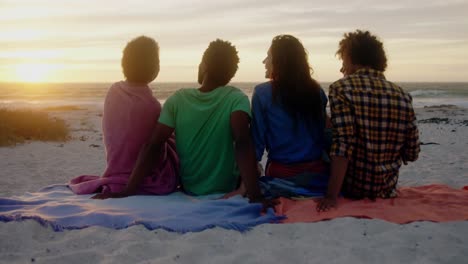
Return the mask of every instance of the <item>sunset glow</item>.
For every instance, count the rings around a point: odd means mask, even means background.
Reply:
[[[209,42],[219,38],[230,41],[239,49],[240,65],[233,82],[263,81],[264,66],[262,62],[273,37],[279,34],[292,34],[299,38],[307,49],[310,63],[319,81],[332,81],[342,77],[339,71],[341,63],[335,54],[339,42],[345,32],[366,28],[382,39],[389,58],[388,77],[397,81],[468,81],[468,20],[466,14],[468,2],[459,0],[373,1],[314,1],[246,0],[224,1],[213,0],[143,1],[93,1],[89,0],[73,1],[45,0],[0,0],[0,82],[111,82],[123,79],[120,63],[122,51],[128,41],[140,35],[152,37],[160,44],[161,70],[157,82],[195,82],[200,59]]]
[[[57,65],[39,64],[20,64],[15,66],[16,79],[20,82],[46,82],[52,80],[52,75],[54,70],[57,69]]]

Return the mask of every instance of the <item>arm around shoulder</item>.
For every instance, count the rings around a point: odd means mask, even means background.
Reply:
[[[154,165],[154,161],[160,153],[163,143],[171,136],[175,129],[173,128],[161,123],[158,123],[155,128],[152,135],[151,139],[149,143],[144,145],[140,151],[136,164],[134,168],[130,177],[129,182],[126,189],[127,194],[131,195],[136,193],[145,176],[149,175]]]
[[[139,153],[135,166],[129,179],[129,181],[124,191],[119,193],[115,193],[99,194],[92,197],[94,199],[119,198],[135,195],[138,191],[138,189],[142,182],[145,176],[149,175],[155,163],[154,161],[160,153],[162,145],[171,135],[175,129],[161,123],[158,123],[155,128],[153,132],[152,136],[150,140],[147,144],[143,145]]]

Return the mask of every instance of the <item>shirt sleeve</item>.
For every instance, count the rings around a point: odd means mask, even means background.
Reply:
[[[329,90],[329,97],[331,113],[331,119],[333,126],[333,132],[332,145],[330,153],[331,156],[341,156],[350,159],[353,153],[355,141],[354,118],[351,108],[351,102],[347,99],[343,90],[338,83],[336,86],[332,84]]]
[[[177,97],[176,99],[177,93],[168,98],[164,104],[159,118],[159,122],[170,127],[175,128],[176,119],[176,115]]]
[[[326,108],[328,103],[328,99],[324,91],[322,90],[324,89],[320,89],[320,94],[322,102],[322,106],[324,111],[325,114],[326,112]]]
[[[265,147],[265,143],[266,129],[265,120],[263,106],[260,99],[260,95],[255,91],[252,98],[252,117],[251,130],[255,147],[257,161],[261,161],[264,151]]]
[[[416,122],[417,122],[412,104],[412,99],[410,95],[408,95],[410,99],[409,108],[409,114],[408,125],[406,131],[405,144],[404,142],[402,157],[404,161],[413,161],[417,160],[420,150],[419,132],[417,126]]]
[[[231,113],[238,111],[242,111],[246,113],[247,113],[250,118],[252,117],[251,112],[249,99],[248,98],[244,93],[240,92],[239,92],[235,99],[234,99],[231,110]]]

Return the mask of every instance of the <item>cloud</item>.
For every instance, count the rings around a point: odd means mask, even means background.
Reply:
[[[184,65],[188,67],[198,64],[201,54],[211,40],[221,38],[232,41],[240,50],[242,67],[250,72],[240,71],[237,76],[242,80],[262,76],[263,67],[258,65],[275,35],[286,33],[295,35],[301,39],[317,63],[316,71],[326,78],[337,78],[339,73],[333,72],[337,63],[334,52],[344,32],[360,28],[369,30],[381,37],[390,52],[390,57],[404,61],[407,57],[420,62],[426,60],[424,53],[431,53],[431,64],[437,60],[450,61],[468,60],[467,54],[462,52],[463,48],[467,49],[468,33],[467,2],[460,0],[377,1],[365,0],[344,2],[336,0],[319,1],[247,0],[228,1],[208,0],[157,1],[136,0],[132,1],[55,1],[51,0],[23,1],[0,1],[2,8],[0,16],[0,44],[4,53],[50,50],[62,50],[61,57],[47,60],[81,64],[75,57],[104,66],[120,59],[122,49],[130,39],[143,34],[153,37],[160,43],[162,56],[167,65]],[[167,74],[174,77],[178,74]],[[446,48],[450,52],[442,52]]]

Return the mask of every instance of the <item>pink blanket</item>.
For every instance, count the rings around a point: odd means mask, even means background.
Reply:
[[[75,194],[88,194],[98,192],[117,192],[123,190],[127,183],[137,159],[140,149],[150,138],[154,127],[160,115],[161,107],[160,103],[153,97],[152,92],[147,85],[137,85],[121,81],[112,85],[107,94],[104,105],[104,111],[102,123],[103,135],[107,158],[107,167],[102,177],[86,175],[79,176],[69,181],[69,186]],[[162,155],[158,157],[151,175],[146,176],[139,192],[149,194],[166,194],[174,191],[178,184],[177,178],[179,165],[179,161],[176,151],[174,138],[170,138],[163,147]]]
[[[276,208],[278,214],[287,216],[283,223],[314,222],[342,217],[350,217],[376,219],[380,219],[391,222],[401,224],[417,221],[429,221],[438,222],[459,221],[468,220],[468,185],[460,190],[451,188],[444,185],[426,185],[428,186],[411,187],[407,187],[399,189],[399,197],[391,199],[377,199],[376,201],[364,200],[353,201],[348,199],[340,198],[338,208],[325,212],[316,212],[316,202],[312,200],[295,201],[284,198],[280,198],[281,203]]]

